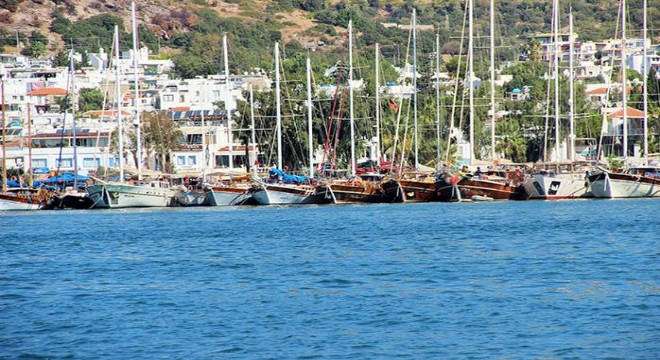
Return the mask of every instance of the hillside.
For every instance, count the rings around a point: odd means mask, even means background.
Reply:
[[[376,42],[383,44],[384,52],[401,52],[398,46],[407,44],[407,30],[383,27],[382,23],[408,24],[413,5],[419,12],[418,24],[432,26],[440,33],[443,53],[454,54],[460,51],[460,40],[464,14],[463,0],[375,0],[371,1],[327,0],[169,0],[163,1],[145,0],[138,3],[141,42],[163,56],[172,57],[177,63],[190,68],[179,75],[192,75],[216,72],[222,32],[227,32],[233,58],[246,68],[268,64],[273,41],[282,41],[290,55],[307,48],[320,53],[335,51],[343,42],[347,21],[353,19],[358,33],[358,46],[370,46]],[[21,51],[30,56],[55,56],[71,44],[79,51],[98,51],[99,47],[109,48],[113,24],[119,24],[122,29],[122,48],[130,47],[130,0],[5,0],[0,2],[0,44],[5,52]],[[549,0],[511,0],[497,2],[496,31],[499,43],[511,57],[525,40],[525,35],[550,31],[551,4]],[[574,0],[575,27],[582,40],[591,40],[614,37],[616,29],[618,5],[612,0]],[[488,0],[475,0],[475,30],[482,38],[476,41],[486,43],[484,37],[488,32]],[[641,20],[641,0],[630,1],[628,13],[628,37],[639,36]],[[431,52],[433,39],[432,31],[420,33],[420,48]],[[649,0],[649,20],[660,18],[660,0]],[[562,7],[562,27],[567,30],[568,5]],[[19,49],[14,48],[18,37]]]

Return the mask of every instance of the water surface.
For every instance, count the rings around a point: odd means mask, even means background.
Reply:
[[[383,358],[581,358],[660,359],[660,203],[656,200],[605,201],[517,202],[345,206],[202,208],[195,209],[67,211],[0,213],[0,358],[34,357],[55,358]]]

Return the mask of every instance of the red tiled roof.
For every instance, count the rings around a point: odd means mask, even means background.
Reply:
[[[605,87],[600,87],[598,88],[587,91],[588,96],[589,95],[605,95],[607,92],[607,88]]]
[[[190,107],[188,106],[180,106],[178,107],[174,107],[167,109],[170,111],[190,111]]]
[[[630,107],[627,107],[627,109],[626,114],[628,118],[644,118],[644,112]],[[608,118],[612,119],[623,118],[623,109],[621,108],[609,114],[608,113]]]
[[[117,111],[115,110],[91,110],[84,113],[85,115],[93,117],[108,116],[113,117],[117,115]],[[121,114],[126,116],[131,114],[130,113],[124,110],[122,110]]]
[[[587,92],[588,95],[605,95],[607,92],[607,87],[598,87],[600,88],[593,89]],[[626,93],[629,94],[630,94],[632,90],[632,86],[628,86],[626,89]]]
[[[60,88],[41,88],[32,91],[27,94],[30,96],[63,96],[67,94],[67,90]]]

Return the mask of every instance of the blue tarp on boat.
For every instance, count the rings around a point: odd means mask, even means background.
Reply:
[[[48,184],[66,183],[73,182],[76,178],[74,174],[70,172],[66,172],[59,175],[54,176],[48,179],[43,181],[43,183]],[[77,177],[77,181],[83,183],[88,180],[88,176],[78,175]]]
[[[20,183],[17,182],[12,180],[8,180],[7,183],[7,187],[12,188],[16,188],[21,187]]]
[[[269,176],[272,178],[276,178],[282,182],[299,184],[309,180],[311,178],[304,176],[291,175],[281,170],[276,168],[269,169]]]

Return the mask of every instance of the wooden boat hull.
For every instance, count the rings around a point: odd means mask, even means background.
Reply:
[[[121,208],[144,207],[167,207],[173,205],[176,192],[170,188],[162,188],[143,186],[137,186],[125,184],[104,184],[100,185],[92,185],[87,187],[87,192],[93,203],[93,208]]]
[[[656,197],[660,197],[660,179],[652,177],[648,177],[631,174],[602,172],[597,174],[591,175],[588,179],[590,183],[590,189],[594,197],[599,198],[633,198]]]
[[[378,184],[382,190],[381,195],[381,202],[386,203],[398,203],[405,202],[405,193],[400,181],[394,180],[389,180]]]
[[[235,187],[229,186],[227,187],[214,187],[206,193],[206,200],[210,206],[225,206],[242,205],[253,199],[249,187]]]
[[[524,188],[530,199],[550,200],[569,199],[592,197],[588,184],[582,175],[574,174],[561,174],[556,176],[538,175],[539,174],[527,177],[524,183]]]
[[[311,204],[321,204],[330,203],[332,199],[331,195],[324,191],[311,186],[280,184],[265,184],[254,190],[252,195],[259,205],[288,205]]]
[[[457,184],[458,180],[457,176],[452,177],[448,176],[445,177],[441,177],[435,181],[436,195],[437,201],[442,202],[456,202],[461,200],[460,190]]]
[[[37,210],[41,208],[42,204],[39,200],[30,198],[25,198],[9,193],[0,193],[0,211],[9,211],[32,210]]]
[[[522,185],[516,186],[494,181],[473,177],[471,178],[463,178],[458,182],[458,186],[462,200],[471,200],[473,196],[479,196],[492,198],[496,200],[524,200],[528,197]]]
[[[366,182],[356,183],[343,182],[341,183],[336,183],[328,184],[328,187],[332,194],[332,198],[335,203],[381,203],[386,198],[382,193],[382,189],[374,186],[370,183]]]
[[[428,202],[439,201],[437,194],[435,182],[422,181],[411,179],[399,179],[398,182],[400,185],[402,193],[402,198],[404,202]]]

